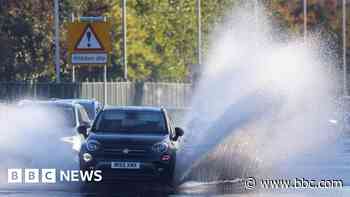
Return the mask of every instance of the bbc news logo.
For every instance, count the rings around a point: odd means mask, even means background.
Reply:
[[[82,170],[68,170],[46,169],[22,169],[8,169],[8,183],[13,184],[34,184],[43,183],[47,184],[59,182],[98,182],[102,181],[102,171],[100,170],[80,171]]]

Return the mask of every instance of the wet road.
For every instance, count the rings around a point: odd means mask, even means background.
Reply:
[[[121,186],[115,185],[110,185],[93,189],[88,191],[80,189],[80,184],[62,184],[40,185],[16,185],[4,184],[0,185],[0,196],[19,197],[42,197],[46,196],[59,197],[93,197],[97,196],[134,197],[179,197],[196,196],[200,197],[213,196],[252,197],[341,197],[350,197],[350,136],[343,136],[334,147],[324,147],[320,152],[325,154],[320,154],[325,158],[318,159],[317,161],[310,159],[314,155],[306,154],[303,156],[309,159],[298,164],[293,164],[293,166],[286,166],[284,170],[281,170],[281,174],[293,168],[293,177],[331,178],[339,178],[344,181],[345,187],[336,189],[299,189],[295,190],[287,189],[271,190],[249,191],[242,189],[242,183],[225,183],[207,184],[197,183],[179,187],[175,190],[167,188],[150,185],[125,185]]]
[[[218,197],[222,196],[233,197],[297,197],[346,197],[350,196],[350,188],[345,187],[341,189],[325,190],[301,190],[291,191],[293,190],[273,191],[247,192],[246,193],[224,192],[210,192],[203,190],[203,191],[193,188],[189,190],[185,191],[180,191],[175,193],[163,191],[149,190],[140,190],[135,188],[128,191],[124,191],[116,189],[112,190],[97,191],[91,192],[83,192],[64,190],[28,190],[10,191],[2,190],[0,193],[1,196],[18,197],[43,197],[47,196],[54,197],[95,197],[99,196],[122,197],[183,197],[192,196],[205,197],[209,196]],[[135,190],[132,192],[130,191]]]

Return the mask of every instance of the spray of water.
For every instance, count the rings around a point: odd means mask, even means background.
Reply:
[[[0,164],[0,183],[2,184],[7,183],[7,169],[14,168],[45,168],[68,169],[78,169],[77,154],[78,150],[76,146],[78,145],[79,137],[71,127],[62,126],[67,125],[66,118],[60,113],[52,109],[37,107],[21,107],[14,105],[10,105],[8,106],[0,106],[0,123],[1,127],[0,140],[0,153],[2,158]]]
[[[333,103],[337,87],[331,71],[334,66],[330,50],[318,34],[310,35],[306,42],[301,38],[288,36],[283,32],[278,32],[261,7],[254,12],[251,5],[247,4],[233,10],[233,14],[213,34],[211,45],[193,101],[191,110],[185,119],[187,134],[180,153],[177,171],[180,180],[194,179],[201,181],[216,180],[234,178],[250,175],[274,174],[279,171],[282,164],[290,163],[299,159],[306,153],[312,153],[324,146],[331,144],[340,133],[328,122],[335,110]]]

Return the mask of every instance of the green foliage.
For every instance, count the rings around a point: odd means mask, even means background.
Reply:
[[[47,72],[47,69],[50,63],[49,61],[50,55],[49,51],[51,46],[50,33],[51,32],[47,22],[42,24],[42,21],[47,20],[47,11],[49,6],[46,2],[37,0],[38,1],[14,1],[6,5],[2,5],[0,12],[0,38],[1,42],[0,46],[1,56],[1,65],[0,80],[20,80],[41,77],[42,72]],[[32,17],[33,13],[37,13],[35,17]]]
[[[189,73],[189,68],[192,64],[196,64],[197,33],[196,0],[127,0],[127,40],[128,76],[130,80],[156,80],[161,81],[172,80],[185,80]],[[2,2],[0,9],[0,72],[0,81],[21,80],[28,80],[32,79],[50,81],[55,79],[53,59],[54,50],[53,19],[53,1],[31,0],[11,0]],[[112,60],[113,65],[109,70],[109,79],[121,78],[123,74],[121,52],[122,40],[121,13],[120,0],[59,0],[60,4],[61,54],[61,72],[64,80],[70,80],[72,68],[67,61],[66,40],[66,27],[72,13],[77,16],[94,16],[107,15],[113,24],[113,44],[114,50]],[[308,0],[308,28],[313,29],[321,29],[335,33],[340,41],[341,23],[340,11],[335,0],[326,0],[322,1]],[[266,7],[271,17],[284,29],[301,34],[303,30],[303,19],[302,0],[260,0]],[[202,0],[202,23],[204,55],[208,49],[209,35],[232,7],[245,1],[243,0],[212,0],[208,1]],[[102,68],[82,67],[77,67],[77,79],[82,80],[98,80],[102,78]]]

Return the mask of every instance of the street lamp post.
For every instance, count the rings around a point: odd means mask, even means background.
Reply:
[[[123,41],[123,57],[124,75],[124,79],[127,80],[128,80],[128,74],[127,57],[127,31],[126,14],[126,0],[121,0],[122,6],[122,23],[123,31],[122,29]]]
[[[72,68],[72,83],[75,83],[76,81],[75,66],[73,63]],[[73,23],[75,20],[75,16],[73,12],[71,15],[71,22]]]
[[[54,13],[55,17],[54,21],[55,37],[55,61],[56,79],[56,83],[60,83],[60,56],[59,35],[59,4],[58,0],[54,0]]]
[[[307,10],[308,12],[307,7],[307,0],[303,0],[303,8],[304,20],[303,18],[304,26],[304,42],[306,41],[307,37]]]
[[[259,5],[258,0],[254,0],[254,11],[255,17],[254,15],[255,18],[255,22],[257,26],[259,21],[258,17],[259,13],[258,15],[258,7]]]
[[[202,37],[201,20],[201,0],[197,0],[196,5],[197,9],[197,61],[199,66],[201,66],[202,62]]]
[[[343,0],[342,3],[342,28],[343,50],[343,87],[344,95],[346,96],[348,95],[347,84],[347,57],[346,55],[347,51],[346,44],[347,46],[346,37],[347,39],[346,32],[347,34],[346,27],[347,27],[346,23],[346,0]]]

